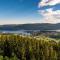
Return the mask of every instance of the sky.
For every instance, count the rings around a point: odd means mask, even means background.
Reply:
[[[59,23],[60,21],[60,0],[0,0],[0,24],[18,24],[31,23]]]

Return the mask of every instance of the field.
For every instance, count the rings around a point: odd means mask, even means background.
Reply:
[[[0,60],[60,60],[60,40],[53,39],[42,35],[40,36],[34,36],[36,37],[30,36],[26,36],[11,34],[0,34]]]

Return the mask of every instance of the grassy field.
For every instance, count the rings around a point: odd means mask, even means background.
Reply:
[[[1,34],[0,37],[0,60],[60,60],[60,40],[58,40],[50,38],[43,36],[35,36],[37,37],[29,36],[23,36],[12,34],[7,34],[9,35],[5,34]]]

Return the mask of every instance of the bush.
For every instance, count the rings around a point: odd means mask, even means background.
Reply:
[[[29,36],[30,37],[25,36],[15,35],[1,35],[0,40],[0,60],[60,60],[60,41],[59,40],[55,41],[57,40],[53,40],[47,37],[42,36],[41,38],[41,36],[38,38],[31,37]]]

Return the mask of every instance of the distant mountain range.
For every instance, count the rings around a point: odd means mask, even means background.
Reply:
[[[15,30],[13,31],[20,30],[42,30],[40,31],[45,30],[60,30],[60,23],[56,24],[43,23],[37,23],[33,24],[18,24],[14,25],[16,24],[13,24],[9,25],[11,24],[7,25],[0,25],[0,30]]]

